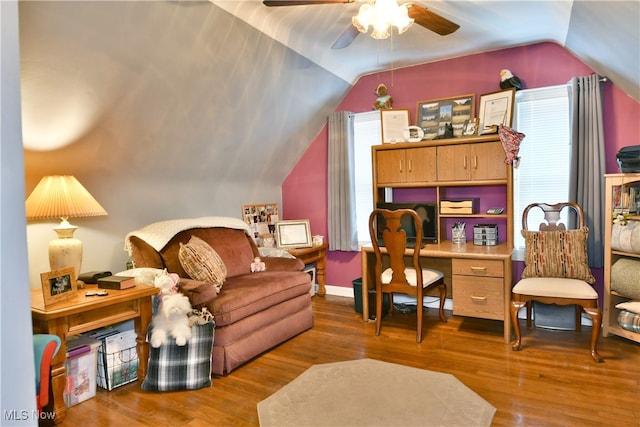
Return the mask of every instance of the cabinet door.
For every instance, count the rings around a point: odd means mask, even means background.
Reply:
[[[505,153],[501,142],[491,142],[479,144],[470,144],[470,167],[472,180],[483,180],[506,179],[507,173],[505,163]]]
[[[380,150],[376,151],[376,169],[377,183],[380,184],[404,183],[406,179],[406,167],[405,150],[398,149],[396,150]]]
[[[437,177],[438,181],[468,181],[470,177],[469,151],[468,144],[457,145],[441,146],[437,147]]]
[[[407,167],[406,182],[431,182],[436,181],[436,147],[422,147],[420,148],[414,148],[406,149],[406,163]]]

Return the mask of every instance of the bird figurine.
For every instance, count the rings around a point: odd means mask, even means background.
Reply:
[[[507,69],[500,70],[500,77],[501,79],[500,84],[500,88],[506,90],[506,89],[515,88],[516,91],[523,88],[521,80],[516,76],[513,75],[511,71]]]

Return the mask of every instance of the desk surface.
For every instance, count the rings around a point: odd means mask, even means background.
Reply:
[[[511,257],[512,250],[509,249],[506,243],[502,243],[494,246],[486,246],[474,245],[471,241],[464,244],[455,244],[449,240],[435,244],[428,244],[420,249],[420,256],[425,257],[448,258],[474,258],[499,259],[503,260]],[[362,251],[373,253],[373,247],[362,247]],[[413,254],[413,249],[407,249],[406,254]],[[382,253],[386,252],[385,248],[381,247]]]

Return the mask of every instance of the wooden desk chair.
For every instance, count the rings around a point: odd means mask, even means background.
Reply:
[[[443,273],[437,270],[421,268],[419,258],[422,241],[422,221],[415,211],[408,209],[389,210],[385,209],[376,209],[369,216],[369,229],[375,255],[376,317],[376,335],[380,335],[382,312],[383,294],[388,294],[391,305],[391,312],[393,312],[393,292],[415,296],[417,305],[417,327],[416,340],[419,344],[422,340],[423,306],[423,297],[428,290],[437,287],[439,288],[440,298],[439,317],[445,324],[447,320],[444,315],[444,304],[446,296],[446,286],[443,279]],[[402,227],[402,218],[407,215],[412,219],[416,238],[415,246],[411,253],[407,253],[407,233]],[[385,221],[382,237],[389,259],[390,267],[382,271],[383,262],[376,225],[379,220]],[[406,265],[405,254],[411,257],[411,265]]]
[[[597,341],[600,333],[602,314],[598,304],[598,295],[592,286],[595,280],[588,265],[586,245],[589,230],[584,224],[584,213],[578,204],[570,202],[556,204],[534,203],[525,208],[522,218],[523,229],[521,233],[525,239],[525,267],[521,280],[512,288],[511,317],[515,334],[515,340],[512,345],[513,350],[519,350],[521,346],[521,332],[518,320],[518,312],[522,307],[527,306],[527,327],[531,327],[531,308],[532,300],[547,304],[576,305],[576,332],[580,331],[582,309],[590,316],[593,322],[591,337],[591,355],[595,362],[603,362],[597,351]],[[533,208],[542,209],[545,221],[539,225],[537,232],[528,230],[527,217]],[[567,230],[565,224],[560,222],[560,213],[564,207],[574,211],[576,216],[576,229]]]

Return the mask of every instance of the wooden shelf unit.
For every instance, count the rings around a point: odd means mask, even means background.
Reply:
[[[447,240],[448,232],[446,219],[471,219],[498,220],[506,226],[506,242],[508,249],[513,249],[513,174],[511,166],[505,163],[505,153],[498,135],[489,135],[460,138],[424,141],[416,143],[383,144],[372,147],[373,191],[374,206],[379,202],[385,201],[385,192],[387,188],[435,188],[435,200],[419,200],[427,202],[436,202],[439,208],[441,200],[446,200],[447,190],[458,187],[477,187],[498,186],[504,188],[505,201],[504,212],[498,215],[486,214],[486,206],[477,213],[466,215],[444,214],[436,213],[438,222],[438,242]]]
[[[618,323],[617,319],[621,310],[614,307],[619,303],[632,300],[630,296],[621,294],[611,290],[611,269],[613,264],[618,260],[622,258],[628,258],[640,260],[640,253],[625,252],[611,249],[612,230],[613,228],[612,218],[605,218],[604,257],[604,287],[603,328],[603,336],[606,337],[610,334],[619,336],[640,343],[640,333],[636,333],[622,328]],[[630,173],[624,174],[605,174],[605,212],[613,212],[614,205],[613,196],[613,191],[615,187],[634,186],[640,186],[640,173]],[[640,221],[640,215],[630,216],[629,221]]]

